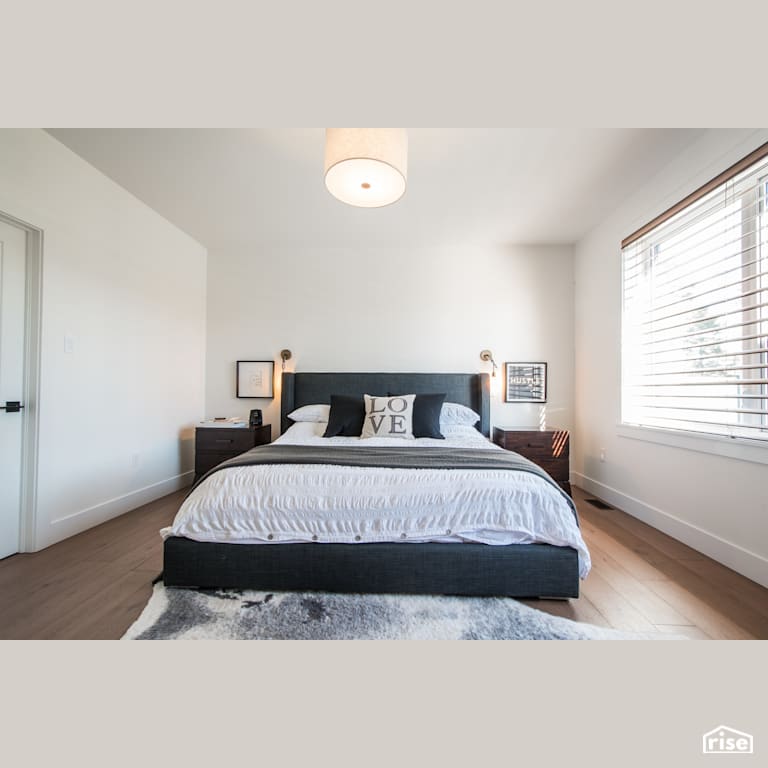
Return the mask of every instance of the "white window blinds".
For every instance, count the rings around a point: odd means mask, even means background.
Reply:
[[[741,162],[623,242],[622,422],[631,425],[768,441],[768,165],[768,144]]]

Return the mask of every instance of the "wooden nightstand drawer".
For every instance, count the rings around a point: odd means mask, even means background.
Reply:
[[[268,444],[271,440],[271,425],[266,425],[254,428],[246,427],[214,427],[210,428],[200,427],[196,429],[195,452],[195,481],[215,466],[224,461],[245,452],[258,445]]]
[[[502,448],[519,453],[544,469],[570,496],[571,492],[569,478],[569,433],[565,430],[533,430],[495,427],[493,433],[493,441]]]
[[[255,446],[253,431],[247,428],[197,428],[196,433],[196,449],[201,450],[231,452],[235,451],[240,452],[246,451]]]
[[[196,478],[204,474],[217,465],[233,457],[232,453],[206,452],[196,453],[195,462],[195,474]]]

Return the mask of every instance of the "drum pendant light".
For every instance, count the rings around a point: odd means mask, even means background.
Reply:
[[[400,128],[326,128],[326,134],[324,170],[326,187],[332,195],[343,202],[360,207],[381,207],[395,202],[401,198],[406,188],[407,164],[407,131]]]

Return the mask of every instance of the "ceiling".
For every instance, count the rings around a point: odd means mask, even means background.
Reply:
[[[579,239],[703,132],[697,129],[409,129],[408,189],[404,197],[394,205],[378,209],[353,208],[334,199],[323,187],[324,129],[50,129],[49,133],[211,250],[231,244],[245,245],[298,243],[322,247],[481,242],[502,243],[571,243]]]

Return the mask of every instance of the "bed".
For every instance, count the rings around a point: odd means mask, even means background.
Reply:
[[[281,405],[281,436],[274,445],[258,448],[207,475],[193,488],[172,526],[163,530],[165,586],[264,590],[482,595],[561,598],[579,597],[579,581],[589,569],[589,556],[579,532],[574,505],[556,485],[528,472],[501,472],[500,468],[486,469],[485,462],[500,464],[517,457],[490,444],[490,381],[485,374],[340,373],[283,373]],[[350,438],[330,450],[318,447],[329,442],[317,427],[295,424],[287,416],[303,406],[330,403],[332,394],[360,397],[365,393],[446,393],[445,401],[468,407],[480,417],[468,434],[456,428],[444,442],[421,440],[427,447],[406,446],[395,451],[384,445],[366,451],[377,454],[374,466],[352,466],[362,453]],[[458,519],[472,519],[477,530],[490,531],[485,521],[502,517],[499,485],[514,475],[523,484],[514,497],[533,507],[519,513],[527,520],[538,515],[537,504],[557,521],[546,523],[545,541],[538,541],[523,524],[519,531],[488,534],[467,533],[472,526],[451,529]],[[304,487],[305,495],[321,507],[348,504],[351,512],[340,520],[297,515],[298,502],[280,491],[288,486]],[[483,464],[432,469],[432,456],[476,457],[483,448]],[[416,485],[435,507],[428,515],[420,509],[418,516],[408,506]],[[455,492],[436,485],[433,494],[429,482],[461,477]],[[370,507],[381,507],[375,525],[356,524],[366,519]],[[327,466],[321,455],[342,456],[341,466]],[[336,488],[330,502],[323,495],[328,485]],[[286,534],[285,511],[290,510],[291,532]],[[480,488],[468,487],[477,475]],[[429,457],[420,465],[418,456]]]

